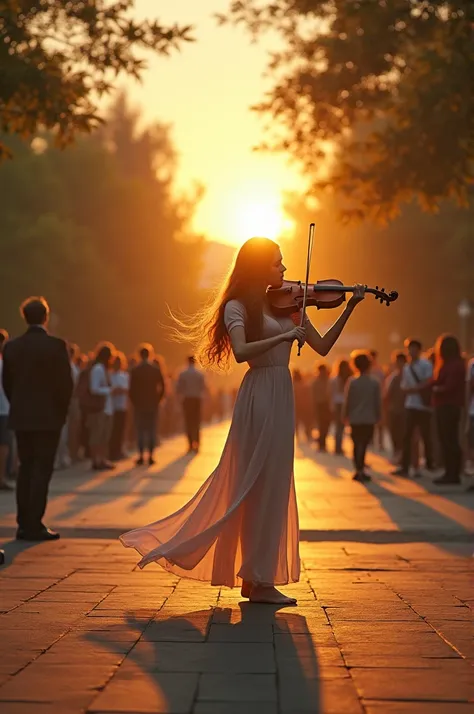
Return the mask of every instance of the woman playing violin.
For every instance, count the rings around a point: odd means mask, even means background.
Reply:
[[[243,245],[220,295],[211,309],[200,313],[189,327],[189,340],[198,342],[200,361],[210,366],[224,367],[232,353],[238,363],[247,362],[249,366],[239,391],[228,436],[218,465],[190,501],[178,511],[159,521],[120,536],[124,545],[135,548],[142,556],[140,568],[154,561],[176,574],[208,582],[218,586],[242,586],[242,596],[259,603],[296,604],[296,600],[286,596],[275,587],[298,581],[300,572],[298,516],[293,473],[294,447],[294,411],[292,382],[288,366],[292,344],[296,341],[301,345],[306,342],[318,355],[327,355],[339,337],[356,305],[364,299],[365,287],[358,285],[337,320],[325,335],[321,335],[306,317],[303,327],[296,327],[290,317],[273,314],[267,295],[267,288],[281,288],[286,270],[278,244],[264,238],[252,238]]]

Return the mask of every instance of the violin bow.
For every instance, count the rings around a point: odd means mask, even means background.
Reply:
[[[306,312],[307,298],[310,266],[313,248],[315,228],[315,223],[310,223],[309,229],[308,242],[307,252],[306,275],[303,296],[303,302],[300,321],[300,326],[303,327],[305,320],[306,316]],[[300,356],[301,350],[301,346],[299,343],[298,348],[298,356]]]

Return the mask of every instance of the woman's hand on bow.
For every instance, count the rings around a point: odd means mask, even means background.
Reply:
[[[292,342],[297,340],[299,345],[303,346],[306,340],[306,328],[304,327],[297,326],[283,335],[284,341]]]

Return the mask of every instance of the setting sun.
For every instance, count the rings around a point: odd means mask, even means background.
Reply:
[[[230,199],[226,219],[228,226],[226,233],[226,241],[239,246],[248,239],[254,236],[259,236],[277,239],[287,227],[288,221],[283,214],[280,196],[269,192],[265,192],[256,187],[254,191],[250,189],[236,194]]]

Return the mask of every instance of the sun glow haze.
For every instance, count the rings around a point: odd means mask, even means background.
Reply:
[[[284,228],[284,218],[278,196],[257,188],[255,191],[250,190],[241,192],[230,198],[229,211],[225,221],[228,225],[226,236],[227,241],[239,246],[248,239],[255,236],[267,237],[271,239],[277,239],[281,234]]]
[[[132,102],[143,109],[145,122],[158,121],[172,125],[172,138],[179,152],[176,191],[187,193],[196,181],[204,186],[205,192],[195,211],[193,226],[197,233],[205,235],[207,239],[238,246],[254,234],[277,238],[285,227],[281,199],[282,193],[301,190],[302,182],[296,167],[288,166],[286,156],[252,151],[264,137],[261,118],[249,108],[259,102],[268,86],[264,77],[268,51],[279,48],[272,37],[253,44],[244,29],[231,26],[218,27],[213,13],[227,12],[229,0],[175,0],[171,4],[154,0],[136,0],[134,14],[139,18],[157,19],[164,23],[193,24],[196,42],[184,45],[179,52],[173,52],[168,59],[152,54],[146,55],[147,69],[140,83],[125,81]]]

